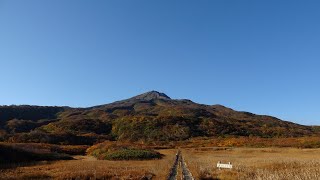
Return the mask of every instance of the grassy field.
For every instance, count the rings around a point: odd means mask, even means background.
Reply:
[[[306,179],[318,179],[320,176],[320,149],[277,148],[218,148],[188,148],[180,149],[190,171],[196,179],[220,179],[224,180],[233,179],[247,180],[254,179],[261,180]],[[159,150],[160,153],[165,155],[163,159],[142,161],[119,161],[97,160],[90,156],[74,156],[75,160],[48,162],[45,161],[31,164],[25,164],[19,167],[4,169],[0,169],[0,179],[140,179],[145,176],[153,179],[160,180],[166,179],[175,157],[176,149],[169,149],[165,150]],[[231,170],[218,170],[215,166],[218,161],[226,162],[232,162],[234,168]]]
[[[0,179],[70,179],[140,179],[145,176],[153,176],[152,180],[153,179],[165,179],[168,174],[170,168],[173,163],[176,150],[160,150],[159,152],[165,155],[163,159],[156,160],[140,161],[118,161],[96,160],[95,158],[88,156],[75,156],[76,160],[62,161],[47,163],[34,164],[30,166],[19,167],[12,169],[0,169]]]
[[[196,179],[224,179],[222,180],[232,179],[249,180],[247,179],[264,180],[291,180],[295,179],[304,180],[309,180],[318,179],[320,176],[320,149],[308,149],[286,148],[207,148],[201,148],[199,149],[183,149],[182,152],[190,170]],[[234,168],[231,170],[219,170],[215,167],[218,161],[222,161],[223,163],[232,162]]]

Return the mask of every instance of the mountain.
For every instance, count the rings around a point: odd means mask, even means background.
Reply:
[[[136,103],[144,101],[161,100],[170,100],[172,99],[168,96],[166,94],[155,91],[151,91],[133,97],[128,99],[114,102],[113,103],[104,105],[96,106],[89,108],[90,109],[94,109],[104,107],[118,107],[132,105]]]
[[[172,99],[168,96],[166,94],[155,91],[151,91],[146,93],[145,93],[131,98],[127,100],[123,100],[126,101],[130,100],[133,101],[147,101],[159,99],[170,100]]]
[[[85,108],[55,107],[27,106],[4,106],[0,107],[0,139],[12,142],[38,142],[72,144],[90,144],[104,140],[137,141],[147,142],[154,141],[169,141],[184,140],[195,137],[217,137],[240,136],[275,137],[290,137],[309,136],[318,132],[315,127],[301,125],[290,122],[284,121],[274,117],[254,114],[247,112],[241,112],[219,105],[206,105],[195,103],[189,100],[180,100],[172,99],[165,94],[155,91],[152,91],[127,99],[108,104]]]

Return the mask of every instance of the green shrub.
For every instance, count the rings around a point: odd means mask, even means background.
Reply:
[[[152,150],[134,149],[121,149],[123,150],[118,150],[102,154],[102,159],[109,160],[140,160],[155,159],[159,159],[161,158],[161,154],[158,152]]]
[[[117,143],[106,142],[94,145],[87,149],[87,154],[96,157],[97,159],[104,160],[143,160],[154,159],[158,159],[162,158],[163,155],[156,151],[147,148],[142,146],[125,144],[126,143]]]

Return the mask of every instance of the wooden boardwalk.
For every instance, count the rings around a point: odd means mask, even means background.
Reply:
[[[187,167],[187,165],[182,156],[182,155],[181,151],[178,151],[175,158],[176,158],[174,163],[171,169],[170,170],[167,180],[177,180],[178,170],[179,166],[182,170],[182,180],[194,180],[194,179],[191,173]]]
[[[174,164],[173,164],[171,169],[170,170],[167,180],[175,180],[177,179],[178,171],[180,156],[181,152],[179,151],[178,151],[175,157],[175,159]]]
[[[187,167],[187,165],[182,156],[181,154],[180,161],[180,162],[182,170],[182,179],[185,180],[194,180],[194,179],[191,173]]]

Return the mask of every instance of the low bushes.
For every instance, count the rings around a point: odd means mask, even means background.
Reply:
[[[133,149],[120,149],[122,150],[118,150],[111,152],[103,153],[101,157],[106,160],[142,160],[153,159],[157,159],[161,158],[161,154],[155,151],[151,150]]]
[[[45,152],[37,152],[28,151],[24,149],[10,146],[11,145],[6,145],[0,144],[0,164],[17,163],[25,162],[42,161],[64,160],[69,160],[74,158],[64,154]]]
[[[88,149],[88,154],[96,157],[101,160],[141,160],[158,159],[162,158],[163,155],[156,151],[150,149],[146,149],[139,147],[130,146],[128,145],[118,144],[100,143],[102,144],[95,145]]]

